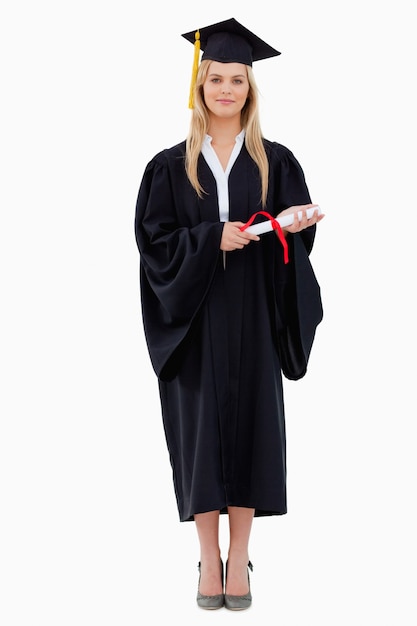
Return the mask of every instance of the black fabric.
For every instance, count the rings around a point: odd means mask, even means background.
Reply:
[[[306,248],[298,237],[293,237],[291,243],[290,253],[293,261],[290,268],[291,278],[287,283],[284,297],[282,302],[283,314],[282,330],[278,333],[278,348],[282,371],[285,377],[290,380],[298,380],[306,374],[308,362],[314,339],[316,328],[323,318],[323,312],[320,287],[310,262]]]
[[[203,52],[202,60],[207,59],[226,63],[233,62],[242,63],[251,66],[254,61],[262,60],[282,54],[268,44],[233,18],[230,19],[188,32],[182,35],[186,39],[194,45],[197,31],[200,39],[200,47]]]
[[[297,312],[298,330],[304,361],[296,369],[295,378],[304,375],[321,309],[320,301],[311,306],[308,294],[318,295],[309,259],[315,235],[315,226],[293,236],[289,235],[290,261],[286,266],[283,261],[282,247],[274,232],[261,235],[261,242],[252,242],[242,250],[227,253],[225,268],[220,245],[223,226],[219,221],[216,181],[203,157],[199,159],[199,176],[206,193],[200,200],[189,183],[184,170],[185,142],[155,155],[146,168],[137,199],[135,228],[140,257],[141,304],[145,334],[151,360],[159,381],[162,415],[171,464],[180,520],[192,520],[195,513],[216,510],[224,512],[229,505],[254,507],[256,516],[286,513],[286,445],[281,363],[286,323]],[[292,205],[311,202],[301,167],[291,152],[279,144],[265,141],[270,167],[269,193],[266,210],[273,215]],[[259,208],[260,184],[258,171],[244,145],[229,175],[230,220],[246,222]]]

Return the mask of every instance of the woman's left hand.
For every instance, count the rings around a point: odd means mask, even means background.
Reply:
[[[294,214],[294,218],[293,223],[289,226],[283,227],[282,229],[284,233],[296,233],[301,231],[319,222],[324,218],[324,214],[318,214],[318,210],[314,211],[313,215],[309,220],[307,217],[307,209],[313,208],[319,206],[312,204],[308,204],[304,205],[298,205],[292,206],[279,213],[279,217],[290,214]],[[301,211],[303,216],[299,220],[298,213],[299,211]]]

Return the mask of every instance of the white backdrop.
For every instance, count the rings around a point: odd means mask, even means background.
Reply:
[[[238,618],[245,624],[271,617],[284,626],[415,625],[416,491],[414,372],[416,306],[413,243],[415,202],[415,50],[410,1],[354,0],[346,5],[325,0],[270,3],[264,0],[243,9],[240,2],[199,4],[187,1],[146,4],[130,0],[16,1],[3,3],[0,15],[1,95],[1,314],[0,561],[1,585],[0,619],[2,626],[70,626],[156,624],[169,616],[188,626],[200,621],[232,619],[226,610],[213,615],[196,608],[198,546],[193,524],[179,524],[161,421],[156,380],[149,362],[141,325],[138,280],[138,258],[133,231],[135,199],[145,165],[156,152],[185,138],[189,123],[188,94],[193,48],[179,34],[233,16],[282,52],[282,56],[255,65],[265,136],[290,147],[302,164],[314,202],[320,204],[327,216],[319,227],[312,259],[323,293],[325,317],[318,331],[308,374],[304,380],[286,384],[289,514],[281,518],[255,520],[251,546],[253,607]]]

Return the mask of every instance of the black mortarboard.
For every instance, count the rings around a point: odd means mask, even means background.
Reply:
[[[199,61],[200,49],[204,51],[201,60],[207,59],[224,63],[236,62],[251,66],[253,62],[282,54],[272,47],[242,25],[236,19],[232,18],[182,35],[186,39],[193,44],[195,49],[191,86],[189,107],[193,109],[193,92]]]
[[[251,66],[253,62],[279,55],[281,53],[273,48],[238,22],[233,18],[181,35],[193,44],[196,42],[196,33],[199,32],[200,45],[200,49],[204,51],[201,60],[208,59],[225,63],[234,62],[241,63]]]

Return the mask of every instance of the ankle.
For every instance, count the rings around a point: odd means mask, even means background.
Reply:
[[[230,564],[234,567],[246,567],[249,561],[249,557],[247,549],[239,550],[241,549],[230,549],[228,553],[228,557],[227,561],[230,566]]]
[[[204,550],[200,551],[200,562],[208,566],[214,566],[218,567],[218,565],[221,560],[221,556],[220,549],[214,550]]]

